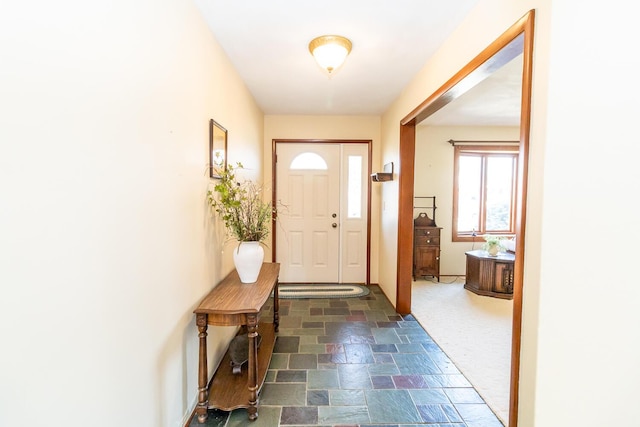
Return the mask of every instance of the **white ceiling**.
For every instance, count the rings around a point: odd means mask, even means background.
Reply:
[[[459,97],[422,121],[419,125],[436,126],[519,126],[520,120],[522,85],[523,55],[520,54],[481,82]]]
[[[306,0],[195,0],[210,28],[265,114],[352,115],[381,115],[459,24],[478,0],[437,1],[433,0],[328,0],[311,2]],[[353,44],[352,51],[345,63],[330,79],[316,64],[308,49],[308,42],[322,34],[337,34],[349,38]]]

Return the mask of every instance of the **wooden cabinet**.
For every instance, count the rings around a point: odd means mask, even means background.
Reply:
[[[198,402],[196,409],[199,423],[206,422],[208,415],[207,409],[214,408],[229,411],[238,408],[247,408],[249,420],[255,420],[258,416],[258,394],[265,379],[274,346],[279,323],[278,280],[280,265],[276,263],[263,263],[257,282],[250,284],[241,283],[237,271],[233,271],[205,297],[194,311],[199,334]],[[227,326],[246,326],[248,333],[248,362],[239,375],[234,374],[230,363],[232,359],[228,351],[208,385],[207,329],[208,325]],[[273,292],[274,301],[273,324],[259,322],[259,316],[262,308]]]
[[[413,278],[415,280],[423,276],[429,276],[436,277],[439,282],[440,276],[440,235],[441,227],[435,226],[435,221],[431,219],[424,213],[420,213],[414,221],[414,239],[413,262]]]
[[[496,256],[489,256],[487,252],[483,250],[466,251],[466,281],[464,288],[479,295],[489,296],[506,299],[513,299],[513,286],[514,276],[513,267],[515,259],[515,255],[511,253],[500,253]]]

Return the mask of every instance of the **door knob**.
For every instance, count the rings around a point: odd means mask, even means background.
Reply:
[[[336,218],[337,216],[336,212],[335,214],[334,212],[332,215],[333,218]]]
[[[333,222],[335,223],[332,223],[332,227],[335,228],[337,228],[337,223]]]

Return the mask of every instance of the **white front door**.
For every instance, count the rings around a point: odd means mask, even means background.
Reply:
[[[368,150],[365,144],[281,143],[276,145],[276,196],[278,211],[278,221],[275,225],[276,243],[276,261],[281,264],[279,280],[284,283],[364,283],[366,279],[367,217],[367,194]]]

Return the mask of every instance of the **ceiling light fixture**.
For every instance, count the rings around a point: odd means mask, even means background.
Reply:
[[[344,37],[336,35],[323,35],[312,40],[309,44],[309,51],[314,57],[319,66],[330,75],[343,64],[352,47],[351,41]]]

